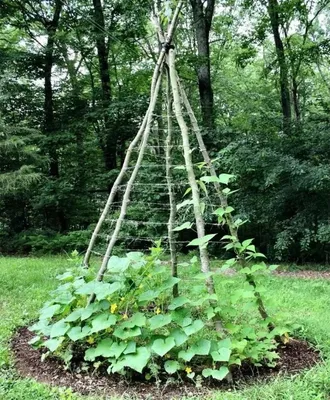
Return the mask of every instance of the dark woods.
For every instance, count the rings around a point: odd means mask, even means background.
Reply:
[[[0,8],[0,253],[60,252],[86,248],[91,231],[121,164],[129,141],[134,137],[148,104],[150,79],[159,48],[152,20],[153,1],[46,0],[3,0]],[[216,163],[217,171],[237,175],[232,188],[239,190],[230,198],[237,215],[250,223],[244,225],[243,236],[256,238],[256,243],[270,258],[300,262],[327,262],[330,250],[330,120],[329,27],[330,1],[212,1],[190,0],[185,6],[176,38],[178,69],[201,123],[206,143]],[[167,221],[167,210],[152,212],[147,204],[160,201],[166,203],[166,194],[152,190],[133,194],[131,218],[135,220]],[[145,164],[163,163],[162,145],[165,139],[165,105],[157,105],[157,123],[152,135],[153,152],[146,157]],[[127,236],[158,237],[164,234],[163,226],[127,229]],[[164,170],[151,168],[141,178],[143,182],[157,182],[164,178]],[[176,164],[182,164],[182,153],[176,152]],[[186,188],[176,194],[180,203]],[[142,239],[136,247],[149,247]],[[222,251],[214,245],[215,254]]]

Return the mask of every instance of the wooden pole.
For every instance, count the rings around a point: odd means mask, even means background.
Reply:
[[[188,127],[183,117],[180,96],[175,65],[175,53],[173,49],[170,49],[168,59],[170,74],[170,79],[174,102],[174,109],[177,121],[181,131],[185,163],[189,184],[191,188],[194,212],[198,238],[203,238],[205,235],[205,226],[201,208],[199,191],[195,176],[191,154],[191,149],[189,141],[189,132]],[[210,266],[208,252],[206,246],[198,245],[201,263],[201,269],[203,273],[208,274],[210,271]],[[207,275],[206,278],[206,284],[209,294],[215,294],[214,282],[211,276]],[[215,323],[216,330],[220,333],[223,333],[223,328],[220,319],[216,318]]]
[[[113,249],[116,243],[123,222],[125,218],[128,205],[130,201],[130,194],[137,175],[143,160],[144,154],[146,148],[150,133],[153,120],[153,111],[154,111],[161,83],[161,78],[159,78],[155,90],[153,98],[151,103],[145,130],[143,136],[142,142],[140,148],[138,158],[126,187],[123,198],[120,214],[117,220],[115,228],[108,245],[100,268],[97,275],[96,280],[101,282],[107,269],[108,262],[110,258]],[[91,295],[89,302],[90,303],[94,301],[95,296]]]
[[[217,176],[213,165],[211,159],[205,146],[203,138],[195,115],[189,101],[187,96],[180,82],[178,75],[177,76],[177,80],[180,91],[180,93],[189,116],[192,127],[196,137],[199,144],[200,150],[203,156],[204,161],[207,165],[209,169],[211,176]],[[232,214],[230,213],[225,214],[226,222],[230,232],[231,236],[233,236],[237,242],[239,241],[238,230],[234,222]],[[269,316],[264,305],[263,301],[259,292],[255,290],[254,292],[256,299],[259,312],[261,316],[264,320],[270,317]],[[227,201],[227,197],[223,194],[219,182],[214,182],[214,185],[219,198],[221,207],[226,209],[228,205]],[[256,290],[256,283],[252,275],[246,275],[246,279],[249,284]],[[245,260],[238,254],[238,259],[243,269],[245,262]]]
[[[173,278],[178,276],[177,261],[177,256],[175,240],[175,235],[173,231],[175,222],[176,214],[175,194],[173,189],[171,157],[172,145],[172,133],[173,128],[172,119],[171,88],[169,71],[167,67],[167,89],[166,93],[167,105],[167,127],[166,150],[166,177],[168,188],[169,199],[170,207],[170,213],[168,223],[168,236],[171,258],[171,268]],[[179,292],[178,284],[173,285],[173,296],[178,298]]]
[[[128,148],[122,168],[112,188],[104,208],[97,224],[94,230],[83,260],[83,266],[88,267],[92,251],[104,221],[109,212],[111,206],[115,198],[116,194],[129,165],[131,154],[145,131],[150,115],[154,112],[154,109],[155,95],[157,99],[158,91],[156,94],[156,87],[159,82],[167,49],[171,43],[175,30],[180,12],[184,2],[181,0],[178,3],[174,12],[173,18],[169,27],[166,40],[161,49],[153,74],[150,92],[150,101],[149,106],[139,130],[136,136]]]

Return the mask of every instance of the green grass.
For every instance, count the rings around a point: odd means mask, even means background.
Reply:
[[[213,400],[330,400],[330,360],[326,360],[330,353],[330,281],[318,279],[312,280],[272,277],[267,284],[268,293],[273,300],[269,312],[280,314],[281,318],[303,325],[302,334],[319,347],[326,361],[309,371],[293,377],[279,377],[269,383],[259,383],[238,391],[213,393]],[[65,258],[55,257],[45,258],[0,258],[0,400],[86,400],[87,397],[76,396],[63,389],[55,389],[28,379],[21,379],[17,376],[13,367],[9,349],[9,342],[13,333],[18,326],[26,325],[37,316],[38,310],[46,299],[49,292],[56,285],[55,276],[60,272],[66,269],[70,264]],[[238,277],[217,277],[218,283],[225,278],[229,285],[236,285]],[[100,400],[99,397],[92,400]]]

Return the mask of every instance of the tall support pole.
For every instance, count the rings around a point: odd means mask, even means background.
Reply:
[[[152,124],[153,120],[153,114],[161,84],[161,78],[159,78],[155,88],[155,92],[151,103],[145,130],[143,134],[143,137],[139,152],[138,157],[130,178],[128,182],[124,194],[120,214],[117,220],[115,228],[108,245],[100,268],[97,275],[97,281],[102,281],[113,249],[117,241],[119,233],[126,215],[127,208],[130,201],[130,197],[131,191],[144,157],[145,150],[147,145]],[[92,302],[94,299],[94,294],[90,298],[89,302]]]
[[[173,129],[172,118],[173,117],[172,113],[171,90],[170,77],[168,68],[166,69],[167,75],[167,89],[166,93],[167,105],[167,127],[166,150],[166,177],[168,188],[169,199],[170,207],[170,213],[168,223],[168,236],[171,258],[171,269],[173,278],[178,276],[177,260],[177,256],[175,240],[174,233],[173,231],[175,222],[176,215],[176,211],[175,194],[173,189],[172,168],[171,162],[172,144]],[[177,282],[173,287],[173,296],[178,298],[179,290]]]
[[[94,230],[84,257],[83,266],[87,268],[89,267],[90,258],[96,241],[99,233],[104,222],[109,212],[111,206],[114,200],[120,185],[128,168],[132,152],[137,145],[141,138],[145,129],[149,113],[149,108],[146,114],[138,132],[134,139],[130,144],[127,151],[121,170],[115,181],[113,185],[105,206]]]
[[[188,98],[180,82],[178,75],[177,74],[177,79],[178,85],[182,99],[189,116],[191,124],[199,145],[204,161],[208,167],[210,172],[211,176],[216,176],[216,172],[204,143],[204,141],[195,115],[191,106]],[[235,239],[237,241],[239,241],[238,230],[234,222],[233,215],[230,213],[225,214],[226,222],[229,229],[230,233]],[[258,308],[259,312],[261,316],[264,320],[270,317],[269,316],[264,305],[263,301],[259,292],[255,291],[255,295]],[[214,182],[214,185],[219,198],[221,207],[226,209],[228,205],[226,196],[222,193],[221,188],[219,182]],[[246,279],[249,284],[256,290],[256,283],[252,275],[246,275]],[[244,259],[238,255],[238,260],[244,268]]]
[[[177,121],[181,131],[185,163],[189,184],[191,188],[194,212],[198,238],[203,238],[205,235],[205,227],[204,220],[202,215],[199,191],[194,171],[189,140],[189,130],[182,113],[181,103],[176,71],[175,66],[175,53],[173,49],[170,49],[168,59],[170,74],[171,87],[172,89],[174,104],[174,109]],[[206,274],[210,271],[210,263],[207,249],[204,245],[199,245],[199,249],[202,272]],[[215,292],[214,282],[211,276],[207,275],[206,278],[206,284],[209,294],[214,294]],[[220,320],[216,315],[215,324],[216,329],[220,334],[224,331]]]
[[[150,92],[150,101],[149,106],[139,130],[136,136],[129,146],[122,168],[112,188],[104,208],[97,224],[94,230],[83,260],[83,266],[88,267],[93,248],[97,239],[99,233],[117,193],[119,187],[128,168],[132,152],[141,138],[146,128],[149,117],[153,114],[155,106],[152,106],[157,98],[158,91],[156,95],[156,88],[160,78],[167,49],[173,38],[180,12],[184,2],[180,0],[177,5],[173,15],[173,18],[169,27],[166,40],[160,52],[153,74]]]

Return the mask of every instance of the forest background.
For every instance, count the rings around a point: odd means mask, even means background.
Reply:
[[[129,142],[135,135],[148,106],[150,82],[159,47],[152,16],[154,2],[150,0],[113,1],[89,0],[2,0],[0,7],[0,254],[60,253],[73,250],[84,251],[111,187],[119,171]],[[178,71],[199,118],[205,141],[219,172],[237,176],[231,188],[236,191],[230,199],[238,217],[249,222],[241,230],[242,239],[255,236],[255,244],[271,259],[295,262],[328,262],[330,249],[330,81],[329,64],[330,36],[328,28],[330,20],[330,1],[322,0],[237,0],[190,0],[185,3],[175,40]],[[168,196],[165,189],[153,184],[164,180],[165,107],[160,97],[148,152],[132,200],[128,220],[135,223],[125,225],[120,242],[121,248],[148,249],[151,239],[157,240],[166,234]],[[181,202],[188,187],[182,184],[182,153],[176,150],[173,162],[177,169],[177,200]],[[176,236],[182,251],[186,251],[184,243],[190,239],[189,232],[183,231]],[[165,1],[158,4],[166,19],[173,2]],[[223,228],[210,223],[210,233],[223,233]],[[113,208],[113,218],[106,227],[109,233],[118,209]],[[223,254],[215,242],[211,250],[215,255]],[[194,154],[197,172],[200,159],[197,150]],[[206,207],[205,218],[211,222],[211,214]],[[150,207],[159,203],[164,207]],[[177,134],[176,145],[181,142]]]

